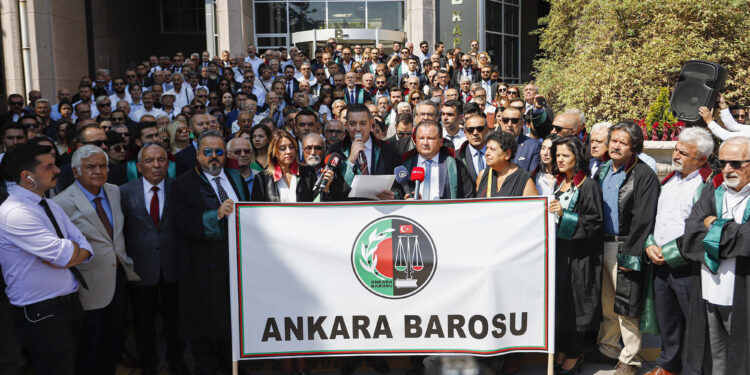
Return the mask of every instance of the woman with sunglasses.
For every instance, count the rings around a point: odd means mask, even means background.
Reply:
[[[490,66],[491,62],[491,59],[488,53],[483,51],[484,52],[480,52],[477,56],[477,67],[480,69],[486,66]]]
[[[188,146],[190,141],[190,131],[186,123],[180,120],[176,119],[170,123],[167,127],[168,134],[170,139],[169,146],[171,149],[173,154],[176,154]]]
[[[509,133],[501,131],[493,131],[488,135],[485,156],[487,167],[477,176],[477,197],[498,197],[529,196],[538,195],[537,189],[528,172],[512,163],[517,147],[515,136]]]
[[[125,163],[128,153],[129,148],[127,143],[124,137],[118,133],[110,130],[107,134],[107,139],[106,143],[108,147],[108,155],[111,163],[121,164]]]
[[[509,86],[504,83],[498,83],[495,94],[491,103],[491,104],[497,108],[507,108],[509,105],[508,95],[507,91]],[[502,111],[502,109],[499,110]]]
[[[251,163],[251,168],[261,172],[268,167],[268,147],[272,132],[270,128],[263,125],[259,124],[252,127],[250,131],[251,132],[250,137],[251,144],[253,148],[255,162]]]
[[[580,372],[583,361],[582,352],[585,332],[597,330],[602,318],[601,295],[603,233],[603,211],[602,194],[597,182],[589,178],[588,162],[585,156],[585,147],[577,137],[564,137],[554,142],[551,151],[557,182],[553,200],[549,204],[549,211],[554,213],[557,227],[556,250],[556,346],[555,366],[558,374],[571,374]]]
[[[334,172],[330,170],[324,172],[328,182],[320,192],[313,190],[318,177],[314,168],[298,163],[297,141],[290,133],[282,129],[277,129],[272,134],[267,156],[270,163],[264,172],[257,174],[253,183],[253,190],[251,194],[251,201],[281,202],[285,203],[294,202],[310,202],[324,200],[330,200],[333,196],[331,189],[332,181],[339,181],[335,186],[341,191],[343,178],[334,178]]]
[[[408,102],[411,106],[413,111],[415,109],[416,105],[422,101],[423,101],[423,96],[421,92],[417,90],[412,92],[411,92],[408,97]]]

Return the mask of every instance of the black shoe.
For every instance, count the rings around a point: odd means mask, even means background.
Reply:
[[[579,374],[581,372],[581,368],[583,361],[584,361],[583,356],[579,356],[576,363],[571,369],[567,370],[562,369],[562,365],[557,369],[556,369],[555,373],[561,375],[575,374]]]
[[[168,367],[171,374],[176,375],[191,375],[191,373],[183,359],[168,361]]]

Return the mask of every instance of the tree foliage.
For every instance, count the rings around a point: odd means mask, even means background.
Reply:
[[[750,6],[747,0],[553,0],[551,4],[550,14],[540,20],[540,47],[543,52],[535,62],[536,82],[542,94],[546,95],[556,111],[572,108],[583,109],[592,121],[615,121],[621,119],[643,119],[663,87],[673,88],[685,61],[696,59],[718,62],[729,70],[724,95],[730,103],[740,102],[750,97]]]

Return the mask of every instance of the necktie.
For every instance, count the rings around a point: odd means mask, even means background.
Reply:
[[[350,104],[351,104],[355,103],[356,99],[355,94],[353,89],[351,90],[350,91]]]
[[[150,215],[156,227],[158,228],[160,219],[159,210],[159,200],[158,193],[159,187],[153,185],[151,189],[153,191],[153,195],[150,204]]]
[[[477,151],[477,155],[478,161],[477,163],[479,171],[477,172],[484,170],[485,168],[485,163],[483,158],[484,154],[483,151],[479,150],[481,151]]]
[[[287,89],[289,97],[292,97],[293,91],[293,82],[291,81],[288,82],[288,87]]]
[[[95,197],[94,199],[96,210],[98,216],[105,228],[111,240],[113,237],[113,229],[108,217],[102,206],[101,201],[102,197]]]
[[[422,199],[425,200],[432,200],[431,189],[431,168],[432,160],[424,160],[425,170],[425,178],[424,176]]]
[[[222,203],[229,199],[227,192],[225,191],[220,182],[221,178],[221,177],[218,176],[213,178],[214,183],[215,182],[221,203]]]
[[[44,198],[38,203],[43,207],[46,214],[52,223],[55,230],[59,238],[65,238],[48,204]],[[88,286],[85,280],[79,270],[74,267],[69,267],[70,271],[71,271],[78,282],[83,288],[88,290]]]
[[[363,175],[369,175],[369,172],[367,160],[365,153],[363,151],[362,156],[362,162],[359,167],[360,169],[360,174]]]

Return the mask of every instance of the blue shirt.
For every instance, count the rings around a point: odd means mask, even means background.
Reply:
[[[603,197],[604,219],[604,228],[606,234],[615,235],[619,234],[619,190],[626,177],[625,166],[623,166],[618,170],[614,172],[614,166],[612,166],[604,178],[601,185]]]
[[[74,253],[73,241],[79,244],[80,248],[91,250],[91,246],[57,203],[50,199],[46,200],[65,238],[59,238],[51,221],[47,216],[44,209],[39,203],[42,198],[29,190],[17,186],[12,189],[8,198],[0,207],[0,261],[3,276],[7,286],[5,291],[12,305],[23,306],[72,293],[78,289],[77,281],[69,269],[51,267],[41,262],[46,261],[58,267],[67,265]]]
[[[103,188],[100,188],[99,194],[95,196],[89,192],[76,180],[76,183],[81,190],[92,205],[92,206],[96,212],[96,204],[93,200],[98,197],[102,198],[101,200],[101,204],[109,220],[111,226],[114,226],[113,221],[113,216],[111,208]]]

